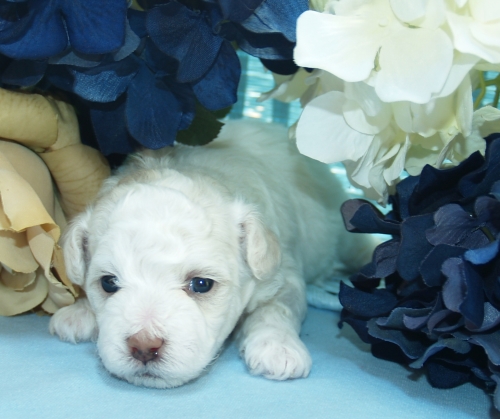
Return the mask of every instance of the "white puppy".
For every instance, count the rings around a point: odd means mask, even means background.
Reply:
[[[312,361],[298,334],[306,312],[305,281],[320,283],[343,270],[353,270],[369,260],[372,248],[371,238],[345,232],[338,207],[346,198],[340,186],[326,166],[299,155],[283,127],[243,121],[227,123],[218,138],[208,146],[195,148],[180,145],[154,152],[146,151],[134,155],[106,182],[94,204],[74,219],[65,235],[63,245],[68,274],[72,281],[82,286],[88,299],[82,298],[73,305],[59,310],[51,319],[50,330],[64,340],[73,342],[96,339],[99,354],[105,367],[113,374],[134,384],[161,388],[178,386],[200,375],[219,352],[225,340],[235,327],[241,354],[252,373],[279,380],[308,376]]]

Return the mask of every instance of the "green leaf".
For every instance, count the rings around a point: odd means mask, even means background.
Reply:
[[[228,108],[214,112],[209,111],[197,103],[196,106],[196,116],[188,129],[179,131],[176,138],[177,142],[192,146],[206,145],[216,138],[224,124],[217,119],[224,117],[229,112],[230,108]]]

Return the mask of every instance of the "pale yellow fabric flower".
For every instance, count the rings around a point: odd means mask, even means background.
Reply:
[[[0,315],[14,315],[39,307],[52,314],[59,308],[73,303],[79,291],[67,278],[61,249],[57,243],[69,217],[82,210],[98,191],[102,182],[109,174],[109,168],[103,157],[95,150],[81,144],[76,116],[72,107],[68,104],[35,94],[26,94],[0,89],[0,174]]]

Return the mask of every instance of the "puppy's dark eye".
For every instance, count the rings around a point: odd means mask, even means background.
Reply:
[[[113,293],[117,292],[120,288],[118,285],[118,280],[116,276],[110,275],[106,275],[100,278],[101,285],[104,291],[108,293]]]
[[[192,291],[196,293],[205,293],[209,291],[212,287],[214,283],[214,280],[206,278],[202,278],[196,277],[192,279],[191,280],[189,286],[190,291]]]

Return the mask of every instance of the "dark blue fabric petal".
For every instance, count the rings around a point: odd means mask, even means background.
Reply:
[[[348,286],[342,282],[340,285],[339,299],[343,307],[350,312],[355,315],[367,318],[385,315],[391,311],[397,305],[397,297],[388,291],[383,289],[375,289],[371,294]]]
[[[237,27],[236,31],[234,35],[239,48],[243,51],[251,55],[261,59],[274,60],[288,60],[293,59],[293,52],[295,45],[295,43],[287,39],[280,33],[269,33],[261,34],[251,32],[242,27]]]
[[[416,279],[420,273],[419,271],[421,262],[432,249],[432,245],[426,240],[425,232],[434,225],[432,214],[411,217],[405,220],[401,225],[401,243],[400,252],[397,261],[397,269],[402,278],[408,281]]]
[[[368,328],[368,332],[372,337],[395,344],[401,349],[408,358],[412,359],[416,359],[422,356],[426,349],[426,345],[415,336],[411,336],[399,330],[392,329],[388,329],[378,326],[374,318],[367,322]]]
[[[103,60],[103,55],[91,55],[79,53],[71,49],[68,49],[63,52],[59,54],[48,59],[48,63],[52,65],[65,65],[79,67],[89,68],[98,66]]]
[[[33,60],[44,59],[62,52],[68,45],[68,39],[65,26],[58,11],[58,1],[49,2],[39,1],[34,1],[29,4],[30,8],[28,14],[15,24],[23,26],[23,31],[18,35],[14,41],[0,42],[0,53],[16,59],[29,59]],[[1,22],[0,26],[4,26]]]
[[[284,60],[276,60],[260,59],[265,68],[276,74],[285,75],[292,75],[296,73],[299,69],[299,68],[295,63],[294,59]]]
[[[426,365],[427,371],[427,378],[432,387],[442,389],[447,389],[454,388],[470,381],[472,375],[470,368],[466,366],[456,365],[445,360],[440,359],[438,360],[429,360]]]
[[[84,99],[94,102],[112,102],[125,92],[138,70],[138,63],[132,59],[126,59],[121,61],[102,65],[88,69],[70,68],[69,72],[73,75],[74,79],[72,91]]]
[[[420,273],[425,284],[430,287],[435,287],[440,286],[445,282],[445,278],[441,271],[441,267],[445,260],[454,257],[462,256],[466,252],[466,248],[453,246],[443,244],[439,244],[435,247],[434,247],[424,259],[420,267]]]
[[[466,324],[467,329],[475,333],[478,333],[488,331],[500,324],[500,311],[496,309],[493,305],[488,302],[484,302],[484,315],[482,324],[478,327],[472,324]]]
[[[177,132],[182,116],[182,108],[178,100],[165,84],[156,79],[153,73],[143,64],[127,90],[126,113],[126,120],[129,133],[141,144],[146,148],[157,149],[173,144],[175,140]]]
[[[443,286],[443,300],[447,308],[455,312],[462,314],[466,321],[477,327],[481,326],[483,322],[484,312],[484,295],[482,289],[482,281],[480,275],[466,262],[460,258],[451,258],[443,263],[442,270],[444,274],[448,279]]]
[[[122,60],[127,57],[131,54],[136,51],[141,43],[141,40],[137,34],[132,30],[128,21],[126,23],[125,38],[122,45],[117,51],[113,53],[113,58],[116,62]]]
[[[489,243],[489,239],[479,227],[481,226],[478,219],[464,210],[459,204],[450,204],[442,207],[435,213],[434,220],[436,225],[427,231],[426,236],[427,240],[433,245],[445,244],[467,248],[476,248],[484,246]]]
[[[182,115],[179,125],[178,130],[182,130],[186,129],[190,126],[194,119],[196,114],[196,98],[193,91],[191,84],[181,84],[176,82],[170,77],[165,76],[161,78],[163,82],[171,92],[175,95],[178,100],[181,107]]]
[[[374,251],[371,263],[367,264],[360,270],[361,274],[368,278],[384,278],[390,275],[396,271],[396,262],[399,254],[400,242],[397,240],[390,240],[380,244]]]
[[[132,139],[128,133],[125,121],[125,95],[115,102],[102,104],[92,104],[90,112],[92,124],[101,152],[106,156],[114,153],[123,154],[128,154],[136,151],[139,145]]]
[[[254,12],[256,8],[262,4],[264,0],[237,0],[239,1],[231,0],[217,0],[218,3],[222,11],[223,17],[224,19],[235,22],[240,22],[246,19]]]
[[[494,183],[491,189],[490,194],[494,196],[497,200],[500,200],[500,181],[498,181]]]
[[[500,241],[497,240],[483,247],[469,250],[464,253],[464,259],[476,265],[482,265],[487,263],[491,261],[498,256],[500,245]]]
[[[128,5],[126,0],[73,0],[69,1],[65,0],[60,0],[59,2],[62,13],[64,17],[71,45],[76,50],[85,54],[102,54],[116,51],[121,47],[124,42],[126,29],[126,20]]]
[[[467,198],[470,197],[476,197],[480,195],[487,195],[493,186],[500,178],[500,141],[492,141],[488,146],[485,155],[485,161],[483,165],[462,178],[459,183],[459,188],[462,195]]]
[[[28,3],[23,1],[24,2],[4,2],[0,3],[0,43],[11,43],[21,38],[31,24],[31,14],[29,13],[33,8],[30,9]]]
[[[452,202],[458,201],[462,198],[459,185],[460,179],[482,166],[484,162],[483,157],[478,151],[457,166],[446,170],[437,169],[429,165],[424,166],[420,176],[416,177],[418,182],[413,192],[407,197],[408,201],[406,205],[406,213],[403,212],[404,206],[401,207],[401,214],[403,219],[410,215],[419,215],[436,211],[439,207]],[[407,178],[400,183],[407,182],[411,183],[416,182],[410,178]]]
[[[454,338],[445,338],[439,340],[427,348],[424,354],[417,360],[410,364],[410,367],[418,369],[422,368],[425,362],[432,356],[446,348],[450,349],[457,353],[464,354],[469,352],[471,348],[470,344],[463,340]]]
[[[497,199],[486,196],[481,196],[476,199],[474,207],[474,211],[478,219],[482,224],[487,230],[488,235],[493,239],[500,233],[500,203]]]
[[[296,41],[296,23],[298,18],[301,14],[309,9],[309,5],[308,0],[291,0],[284,2],[281,0],[265,0],[246,20],[241,22],[241,25],[247,30],[253,33],[267,34],[272,33],[279,33],[283,34],[285,38],[292,42]]]
[[[132,30],[139,38],[143,38],[147,37],[146,18],[147,14],[146,12],[133,9],[128,9],[127,15],[129,24]]]
[[[176,2],[172,2],[167,4],[156,7],[149,11],[146,21],[146,27],[151,38],[158,48],[165,54],[176,59],[179,63],[177,79],[180,83],[195,82],[202,78],[211,67],[219,52],[223,39],[219,36],[213,34],[212,29],[204,13],[197,13]]]
[[[400,226],[398,222],[386,221],[384,216],[374,205],[367,201],[362,199],[351,199],[343,203],[341,207],[341,211],[346,229],[351,232],[376,233],[394,235],[399,235]]]
[[[47,62],[44,60],[40,61],[34,60],[20,60],[18,61],[14,61],[6,68],[2,74],[2,83],[10,84],[10,85],[26,87],[35,85],[44,77],[47,67]]]
[[[193,90],[199,102],[208,110],[219,110],[233,105],[237,100],[237,91],[241,70],[240,61],[232,45],[225,40],[220,49],[219,55],[211,69],[207,72],[203,78],[193,85]]]
[[[405,330],[407,327],[405,323],[405,318],[420,318],[423,316],[426,318],[429,313],[431,312],[432,308],[418,308],[420,309],[405,307],[396,307],[392,311],[388,317],[379,317],[376,321],[377,325],[383,327],[387,328],[387,327],[400,330]]]
[[[469,342],[481,346],[485,350],[488,356],[489,361],[496,366],[500,366],[500,330],[497,330],[490,333],[475,334],[470,337]]]

